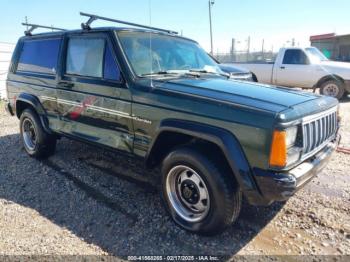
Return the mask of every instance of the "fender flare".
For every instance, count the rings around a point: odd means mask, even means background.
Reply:
[[[344,83],[344,79],[341,77],[335,74],[329,74],[322,77],[322,78],[318,80],[316,84],[314,86],[314,91],[317,87],[318,89],[322,83],[329,80],[333,80],[340,81]]]
[[[46,111],[42,105],[39,99],[35,96],[31,94],[25,93],[21,93],[16,99],[16,114],[19,119],[20,117],[18,110],[17,111],[18,106],[18,102],[21,102],[29,104],[30,106],[34,108],[35,111],[38,115],[40,119],[42,125],[44,129],[47,133],[52,134],[52,132],[50,128],[49,127],[49,123],[46,115]]]
[[[156,135],[151,144],[146,156],[146,162],[152,153],[153,148],[160,134],[167,131],[179,133],[197,138],[216,144],[222,151],[241,189],[245,193],[251,191],[251,192],[260,193],[257,186],[251,169],[240,143],[234,135],[228,131],[224,129],[200,123],[182,120],[172,119],[162,120]]]

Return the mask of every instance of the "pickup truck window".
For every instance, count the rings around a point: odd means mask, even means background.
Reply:
[[[328,61],[328,59],[324,56],[322,52],[321,52],[316,48],[306,48],[305,50],[309,56],[311,60],[317,62],[324,61]]]
[[[55,74],[56,70],[58,56],[61,40],[62,39],[50,39],[28,40],[24,41],[17,68],[17,71],[38,73],[51,75]]]
[[[177,70],[204,70],[216,73],[223,73],[217,65],[199,45],[195,42],[177,37],[153,33],[137,32],[118,32],[118,36],[122,45],[122,47],[133,69],[138,76],[149,74],[162,71]]]
[[[310,64],[306,55],[302,50],[294,49],[288,49],[290,50],[286,50],[285,53],[283,60],[283,64],[290,64],[299,65],[303,65]]]

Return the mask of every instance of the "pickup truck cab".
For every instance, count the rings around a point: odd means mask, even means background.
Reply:
[[[289,87],[310,88],[320,88],[320,93],[328,96],[332,96],[339,99],[345,94],[350,91],[350,63],[330,61],[315,47],[302,48],[296,47],[291,48],[281,48],[274,62],[243,63],[238,65],[243,66],[251,71],[257,80],[258,82]]]
[[[195,41],[181,37],[172,32],[157,29],[112,27],[95,28],[83,23],[83,29],[37,34],[28,34],[19,39],[12,59],[7,81],[8,102],[7,110],[20,119],[19,126],[23,147],[30,157],[44,158],[54,154],[57,138],[64,137],[77,140],[144,160],[145,167],[159,174],[159,184],[162,197],[170,215],[178,225],[190,231],[206,234],[217,234],[233,223],[239,214],[244,196],[251,205],[267,205],[277,201],[285,201],[308,182],[325,166],[336,146],[338,127],[338,101],[334,98],[230,79]]]

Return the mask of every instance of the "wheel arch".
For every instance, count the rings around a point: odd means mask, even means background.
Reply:
[[[39,99],[35,96],[31,94],[25,93],[21,93],[16,99],[16,114],[19,119],[21,115],[24,110],[28,108],[32,109],[35,113],[37,113],[40,119],[42,125],[44,129],[47,133],[51,134],[52,132],[49,127],[48,120],[46,114],[46,112]]]
[[[343,78],[335,74],[330,74],[325,76],[324,76],[320,79],[319,80],[315,85],[314,88],[318,88],[324,83],[330,80],[334,80],[342,82],[344,84],[345,82]]]
[[[177,146],[194,143],[199,140],[207,143],[219,149],[226,161],[241,189],[244,193],[249,191],[259,193],[249,165],[242,148],[236,137],[231,133],[223,129],[199,123],[189,121],[173,119],[168,119],[161,122],[159,129],[150,147],[146,156],[146,166],[151,168],[159,164],[166,155],[168,153]],[[175,141],[181,141],[173,145],[170,143],[170,149],[163,149],[168,147],[168,143],[164,146],[164,141]],[[172,134],[177,134],[175,140],[169,139]]]

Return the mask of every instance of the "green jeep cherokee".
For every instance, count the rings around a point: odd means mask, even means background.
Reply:
[[[147,169],[161,168],[160,178],[165,206],[176,223],[187,230],[205,234],[215,234],[232,224],[239,215],[243,195],[251,205],[268,205],[276,201],[285,201],[309,181],[322,169],[335,149],[338,136],[338,101],[333,98],[271,86],[230,80],[217,65],[195,41],[177,36],[174,32],[153,28],[102,28],[90,28],[90,22],[98,17],[91,16],[88,23],[84,24],[81,30],[52,32],[32,35],[30,30],[18,41],[11,63],[7,81],[8,102],[7,110],[20,119],[20,130],[24,148],[30,156],[38,158],[48,157],[55,152],[56,140],[62,136],[101,146],[143,158]]]

